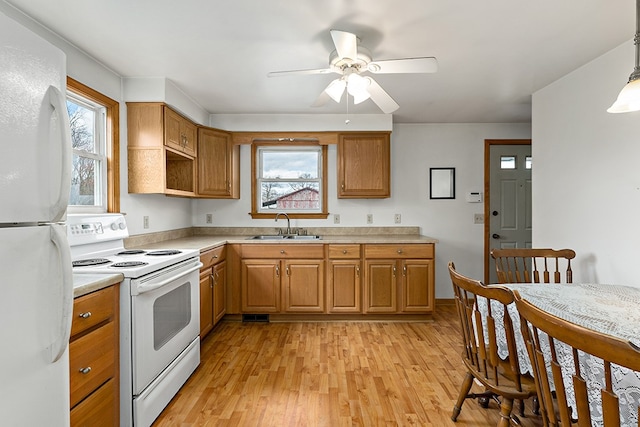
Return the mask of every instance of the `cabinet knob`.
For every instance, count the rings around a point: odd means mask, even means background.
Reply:
[[[343,254],[347,254],[348,251],[347,250],[343,250],[342,252]]]
[[[397,250],[398,255],[399,254],[402,254],[403,252],[403,251],[401,248]]]
[[[90,317],[91,317],[92,313],[90,312],[83,312],[85,313],[80,313],[79,316],[81,318],[86,319]]]
[[[213,259],[217,259],[218,257],[218,255],[214,255],[213,258]]]
[[[92,368],[90,367],[83,367],[85,368],[81,368],[80,367],[79,372],[82,372],[81,373],[86,375],[86,374],[90,373]]]
[[[281,255],[282,254],[285,254],[285,251],[284,250],[280,250]]]

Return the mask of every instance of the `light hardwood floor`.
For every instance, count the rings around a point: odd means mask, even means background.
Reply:
[[[202,342],[201,365],[156,421],[153,426],[455,426],[495,426],[499,418],[498,406],[492,401],[488,409],[481,408],[475,400],[466,400],[456,424],[449,419],[465,372],[461,363],[457,321],[454,306],[441,306],[430,322],[330,322],[256,323],[222,322]],[[542,426],[541,420],[530,412],[530,402],[527,402],[526,418],[520,418],[524,427]]]

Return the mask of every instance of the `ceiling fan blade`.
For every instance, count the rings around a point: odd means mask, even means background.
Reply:
[[[275,77],[291,75],[305,75],[322,74],[326,74],[331,73],[336,71],[330,68],[324,69],[314,69],[296,70],[280,71],[270,72],[266,75],[269,77]]]
[[[355,35],[351,33],[343,31],[337,30],[330,30],[331,35],[339,57],[342,58],[348,58],[353,60],[357,60],[357,39]]]
[[[327,92],[323,90],[315,101],[311,106],[314,107],[321,107],[325,105],[331,98],[327,93]]]
[[[386,114],[388,114],[398,109],[399,105],[391,97],[375,80],[370,77],[366,77],[369,81],[368,91],[369,91],[371,100]]]
[[[420,57],[418,58],[409,58],[390,60],[374,61],[369,63],[367,69],[371,72],[377,74],[400,73],[435,73],[438,69],[438,64],[435,57]]]

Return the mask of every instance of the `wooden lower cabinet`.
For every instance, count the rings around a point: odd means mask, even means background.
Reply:
[[[261,244],[257,245],[243,245],[242,249],[241,272],[241,309],[243,313],[323,313],[325,309],[324,304],[325,287],[324,274],[324,254],[323,245],[314,244],[304,245],[278,245]]]
[[[305,314],[431,314],[434,310],[434,244],[409,244],[403,245],[381,244],[344,244],[310,245],[252,244],[241,246],[238,260],[240,313],[255,314]]]
[[[324,290],[325,286],[324,277],[324,262],[321,260],[287,260],[282,262],[284,269],[284,275],[282,279],[283,307],[282,311],[289,313],[324,313]]]
[[[71,426],[117,426],[119,421],[119,304],[118,286],[114,285],[88,294],[75,299],[71,336],[69,348],[70,370],[70,394]]]
[[[200,258],[203,265],[200,270],[200,338],[203,339],[224,316],[226,313],[226,290],[227,282],[226,246],[221,246],[201,253]]]
[[[327,308],[327,313],[361,313],[362,309],[361,274],[361,257],[359,244],[330,244],[328,247],[328,268],[327,297],[328,301]]]
[[[320,260],[285,260],[243,259],[242,264],[242,311],[246,313],[277,313],[281,312],[316,313],[324,313],[324,262]]]
[[[280,260],[260,259],[243,259],[241,262],[241,273],[242,281],[241,286],[242,304],[241,308],[243,313],[280,313]]]
[[[434,309],[434,283],[435,279],[434,260],[434,249],[433,244],[418,244],[398,245],[387,244],[383,245],[365,245],[364,252],[365,262],[364,313],[413,313],[417,314],[432,313]]]

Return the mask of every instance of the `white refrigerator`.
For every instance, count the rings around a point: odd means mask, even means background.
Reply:
[[[8,426],[65,426],[69,424],[69,366],[68,347],[73,299],[73,283],[70,254],[64,223],[69,194],[71,163],[71,144],[66,102],[66,58],[63,52],[21,25],[0,11],[0,424]]]

